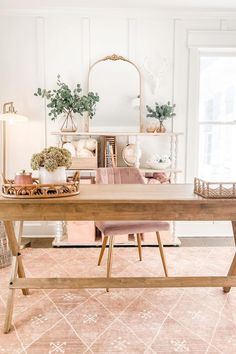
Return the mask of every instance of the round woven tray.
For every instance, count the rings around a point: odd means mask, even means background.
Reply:
[[[6,198],[21,199],[28,199],[49,198],[54,198],[72,196],[76,195],[80,193],[79,185],[79,181],[68,181],[62,184],[39,184],[39,181],[37,179],[33,179],[33,184],[21,185],[14,184],[14,180],[10,180],[2,185],[2,196]]]

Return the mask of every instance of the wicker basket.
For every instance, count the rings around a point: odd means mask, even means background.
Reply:
[[[80,191],[79,186],[79,181],[72,180],[65,183],[59,184],[39,184],[39,181],[35,178],[33,184],[23,185],[18,185],[14,183],[14,180],[8,180],[8,183],[2,184],[2,196],[6,198],[25,199],[50,198],[54,198],[72,196],[79,194]]]
[[[4,226],[2,222],[0,220],[0,268],[3,268],[9,266],[11,263],[12,258],[11,253],[8,247],[7,237],[6,236]]]
[[[235,183],[223,182],[207,182],[201,179],[195,177],[194,182],[194,193],[199,195],[205,198],[220,199],[231,199],[236,198],[236,181]]]

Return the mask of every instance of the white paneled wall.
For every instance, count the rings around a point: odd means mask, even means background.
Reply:
[[[14,18],[4,17],[0,21],[0,45],[1,49],[0,62],[0,79],[1,95],[0,97],[1,105],[5,102],[14,101],[17,109],[20,113],[27,115],[30,119],[28,123],[23,123],[8,127],[8,132],[7,136],[8,140],[8,163],[10,176],[15,171],[25,166],[29,166],[28,162],[33,151],[40,149],[44,144],[44,118],[41,103],[33,98],[33,92],[38,84],[37,55],[36,26],[36,22],[35,18],[27,17],[18,17]]]
[[[218,14],[207,16],[207,14],[198,15],[190,14],[183,17],[150,10],[129,11],[124,9],[105,11],[93,9],[72,11],[69,8],[67,12],[37,12],[17,11],[0,15],[0,105],[7,101],[13,100],[19,112],[26,115],[30,118],[29,122],[13,126],[8,129],[8,174],[12,176],[16,170],[23,168],[29,169],[30,156],[45,146],[56,142],[49,133],[58,129],[60,122],[51,122],[48,117],[45,102],[39,98],[32,96],[36,89],[43,86],[50,88],[54,86],[57,74],[60,73],[65,81],[71,85],[80,82],[85,89],[89,66],[95,61],[102,57],[115,53],[128,57],[137,63],[141,70],[143,82],[143,94],[145,103],[151,104],[155,101],[162,101],[173,100],[177,105],[177,115],[173,121],[173,130],[184,132],[184,137],[180,142],[180,146],[178,159],[180,168],[186,171],[186,147],[188,123],[188,114],[191,109],[188,105],[189,89],[188,85],[189,65],[189,50],[187,46],[187,40],[189,31],[225,31],[236,30],[236,18],[225,14],[223,18]],[[156,140],[150,141],[143,139],[142,143],[144,151],[143,160],[148,155],[148,149],[154,150],[159,149]],[[184,181],[184,172],[178,181]]]

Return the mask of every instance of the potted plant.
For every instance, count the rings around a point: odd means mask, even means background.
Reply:
[[[166,119],[174,117],[176,114],[174,111],[176,106],[174,103],[172,106],[168,100],[167,104],[160,105],[159,103],[155,102],[155,107],[153,108],[147,105],[146,106],[148,112],[147,117],[158,119],[160,124],[159,129],[157,129],[157,132],[166,132],[166,129],[163,123]]]
[[[67,84],[61,82],[60,75],[57,75],[57,89],[49,90],[38,88],[37,92],[33,94],[40,97],[45,98],[50,102],[46,105],[50,110],[49,115],[54,122],[57,119],[59,115],[63,114],[66,116],[61,128],[61,131],[66,132],[75,132],[77,129],[74,119],[73,114],[77,113],[82,116],[86,111],[90,119],[92,119],[95,113],[96,103],[99,102],[99,97],[97,93],[90,92],[86,95],[81,94],[82,90],[80,84],[77,84],[75,88],[72,91]]]
[[[31,168],[34,170],[39,170],[39,180],[40,184],[58,184],[66,182],[66,168],[70,168],[72,161],[71,153],[67,149],[54,147],[50,147],[42,150],[42,152],[34,154],[31,159]]]

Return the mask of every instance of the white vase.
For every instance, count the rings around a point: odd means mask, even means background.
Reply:
[[[40,167],[39,172],[39,180],[40,184],[58,184],[65,183],[66,181],[66,170],[64,166],[60,166],[62,167],[59,167],[55,170],[51,172],[47,171],[45,167]]]

